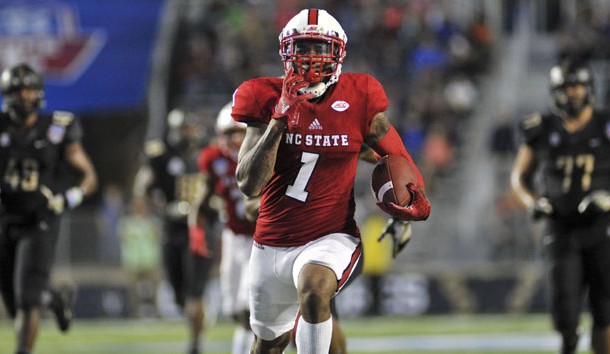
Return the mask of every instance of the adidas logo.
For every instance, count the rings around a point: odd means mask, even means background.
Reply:
[[[313,122],[309,125],[309,130],[322,130],[323,128],[321,124],[319,122],[317,118],[315,118]]]

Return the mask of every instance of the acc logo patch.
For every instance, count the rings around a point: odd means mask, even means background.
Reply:
[[[9,134],[5,132],[0,135],[0,146],[5,147],[9,145],[10,143],[10,138]]]
[[[349,108],[349,104],[347,102],[340,100],[342,101],[335,101],[331,106],[335,111],[342,112],[348,109]]]
[[[47,134],[47,136],[49,140],[52,144],[58,144],[63,141],[66,132],[66,128],[63,126],[55,124],[52,124],[49,128]]]
[[[549,137],[549,144],[552,146],[557,146],[559,145],[561,141],[560,134],[557,132],[553,132]]]

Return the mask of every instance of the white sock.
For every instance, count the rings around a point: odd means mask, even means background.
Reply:
[[[307,322],[301,317],[299,317],[296,334],[296,341],[297,353],[302,354],[327,354],[330,348],[332,333],[332,316],[327,320],[317,324],[312,324]]]
[[[249,331],[240,326],[237,326],[233,336],[232,343],[232,349],[231,354],[249,354],[251,349],[252,344],[254,340],[254,335],[252,331]]]

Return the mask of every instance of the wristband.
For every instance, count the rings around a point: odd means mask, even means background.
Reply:
[[[76,187],[69,188],[65,193],[64,192],[66,201],[68,208],[72,209],[81,204],[84,198],[84,192],[83,188],[79,186],[74,186]]]

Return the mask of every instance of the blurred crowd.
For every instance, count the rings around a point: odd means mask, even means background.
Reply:
[[[401,134],[407,148],[420,167],[428,184],[429,194],[434,197],[438,176],[451,176],[461,156],[468,124],[482,95],[481,85],[501,59],[493,56],[500,51],[494,47],[503,45],[501,37],[512,35],[518,1],[502,1],[502,25],[490,22],[488,8],[474,1],[468,11],[456,11],[459,2],[436,0],[343,0],[321,1],[289,0],[284,1],[246,0],[186,0],[182,14],[170,65],[169,107],[186,110],[200,118],[203,146],[214,140],[214,121],[220,108],[230,100],[234,91],[243,81],[260,76],[280,76],[284,72],[279,55],[278,35],[285,22],[304,7],[318,7],[326,9],[339,20],[348,36],[347,56],[343,66],[344,72],[364,72],[374,75],[384,86],[390,99],[389,116]],[[516,115],[505,109],[497,112],[496,121],[489,137],[489,151],[495,166],[497,185],[507,187],[499,190],[493,201],[499,223],[494,231],[492,257],[500,259],[530,258],[536,241],[527,237],[515,238],[515,231],[528,220],[508,191],[508,172],[516,151]],[[550,11],[546,18],[546,31],[558,38],[556,59],[577,53],[602,63],[610,60],[610,17],[606,11],[594,11],[582,1],[572,16]],[[123,214],[130,215],[129,208],[122,206],[120,211],[113,207],[114,194],[111,189],[100,214],[105,230],[118,230],[118,220]],[[116,233],[111,237],[104,237],[104,243],[115,240],[100,258],[113,264],[119,256],[117,242],[122,236]],[[607,88],[610,75],[601,75],[598,85],[606,87],[598,102],[606,102],[610,92]],[[356,183],[369,182],[366,177]],[[356,192],[369,189],[357,187]],[[544,102],[540,102],[540,109],[544,109]]]
[[[475,104],[479,91],[479,78],[489,70],[494,43],[494,36],[482,12],[474,14],[469,19],[458,22],[439,1],[422,0],[414,1],[330,1],[322,2],[293,0],[280,2],[258,1],[212,1],[194,2],[182,27],[175,57],[172,105],[201,112],[205,124],[212,124],[212,119],[205,118],[209,107],[221,105],[242,81],[259,76],[279,76],[283,74],[278,51],[278,35],[285,22],[302,8],[318,6],[327,10],[337,18],[348,35],[347,58],[344,64],[344,70],[370,73],[383,83],[390,100],[390,116],[405,141],[410,152],[420,165],[430,182],[436,174],[446,172],[451,167],[460,144],[460,121],[467,119]]]

